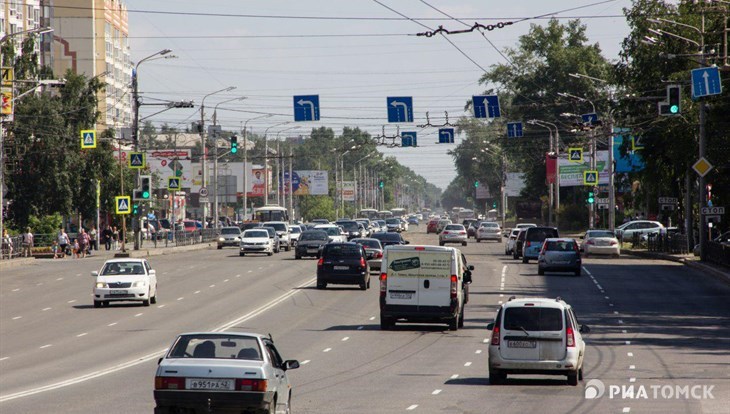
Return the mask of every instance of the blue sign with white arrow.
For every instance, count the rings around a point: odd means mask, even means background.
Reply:
[[[439,144],[445,144],[454,143],[455,128],[442,128],[440,129],[439,130]]]
[[[508,137],[512,138],[519,137],[523,137],[523,124],[520,122],[515,122],[511,123],[507,123]]]
[[[387,106],[388,122],[393,123],[408,123],[413,122],[413,102],[412,97],[387,97]]]
[[[497,95],[488,95],[486,96],[473,96],[473,100],[474,114],[475,118],[496,118],[501,117],[501,113],[499,104],[499,100]]]
[[[692,89],[692,98],[696,99],[705,96],[722,94],[722,88],[719,69],[718,67],[710,67],[706,68],[695,69],[691,71]]]
[[[584,124],[593,125],[597,123],[598,119],[598,117],[596,113],[586,113],[588,114],[583,114],[581,115],[582,121]]]
[[[294,120],[298,122],[315,121],[320,121],[319,95],[302,95],[302,96],[293,96],[294,108]]]
[[[402,132],[401,135],[401,146],[404,147],[416,147],[417,145],[417,132],[413,131],[408,131],[410,132]]]

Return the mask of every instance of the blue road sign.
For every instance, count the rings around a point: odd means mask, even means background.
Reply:
[[[501,113],[499,104],[499,100],[497,95],[488,95],[486,96],[473,96],[473,100],[474,114],[475,118],[496,118],[501,117]]]
[[[413,102],[412,97],[387,97],[387,106],[388,122],[397,123],[413,122]]]
[[[593,125],[597,123],[598,119],[598,117],[596,113],[586,113],[588,114],[583,114],[581,115],[582,121],[584,124]]]
[[[519,137],[523,137],[523,124],[520,122],[516,122],[512,123],[507,123],[508,137],[512,138]]]
[[[293,97],[294,113],[294,120],[298,122],[313,121],[320,121],[319,95],[302,95]]]
[[[454,143],[455,128],[442,128],[440,129],[439,130],[439,143],[441,144],[445,144]]]
[[[695,69],[691,71],[692,89],[692,98],[695,99],[705,96],[722,94],[722,88],[719,69],[718,67],[709,67],[705,68]]]
[[[130,152],[129,155],[129,162],[128,167],[131,168],[136,168],[141,169],[145,168],[145,158],[144,153],[140,152]]]
[[[410,132],[402,132],[401,135],[402,142],[401,145],[403,147],[416,147],[417,145],[417,132],[413,131],[408,131]]]

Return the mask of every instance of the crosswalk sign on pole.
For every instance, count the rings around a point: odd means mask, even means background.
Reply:
[[[168,190],[173,190],[173,191],[177,190],[177,191],[181,190],[181,185],[180,178],[178,177],[169,177],[168,180]]]
[[[130,196],[116,196],[115,199],[116,215],[126,215],[131,213],[131,203]]]
[[[141,152],[130,152],[128,159],[128,167],[132,169],[144,169],[146,166],[146,160],[145,153]]]
[[[597,186],[598,184],[598,179],[599,175],[597,170],[586,170],[583,172],[584,176],[584,180],[583,178],[584,185],[589,186]]]
[[[583,161],[583,149],[581,148],[569,148],[568,151],[568,160],[571,162],[582,163]]]
[[[97,147],[96,136],[96,130],[80,130],[81,140],[81,149],[93,149]]]

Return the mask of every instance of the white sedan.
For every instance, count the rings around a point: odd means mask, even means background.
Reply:
[[[181,333],[175,340],[166,355],[159,361],[155,378],[154,398],[156,405],[154,413],[253,412],[291,412],[292,389],[286,371],[300,367],[297,360],[283,360],[270,337],[254,333],[226,332]]]
[[[585,235],[581,237],[582,241],[582,249],[585,256],[592,254],[604,254],[616,256],[616,257],[620,256],[620,244],[614,233],[609,230],[588,230]]]
[[[148,306],[157,302],[157,283],[156,272],[151,267],[146,259],[125,258],[109,260],[105,262],[100,271],[92,271],[91,275],[95,278],[95,284],[93,289],[94,307],[108,306],[112,301],[141,301],[144,306]]]
[[[502,235],[502,231],[498,223],[494,222],[482,222],[480,226],[476,231],[475,238],[478,243],[482,240],[493,240],[501,243]]]
[[[245,231],[241,236],[239,256],[245,256],[246,253],[263,253],[269,256],[273,255],[274,251],[274,241],[269,237],[269,233],[267,230],[259,228],[253,228]]]

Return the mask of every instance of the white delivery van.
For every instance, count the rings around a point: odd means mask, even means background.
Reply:
[[[380,280],[380,312],[381,329],[387,330],[393,327],[397,321],[433,323],[447,322],[451,331],[463,326],[464,306],[467,301],[468,285],[471,281],[471,271],[474,266],[467,266],[463,256],[458,249],[449,247],[400,245],[386,246],[382,261]]]

